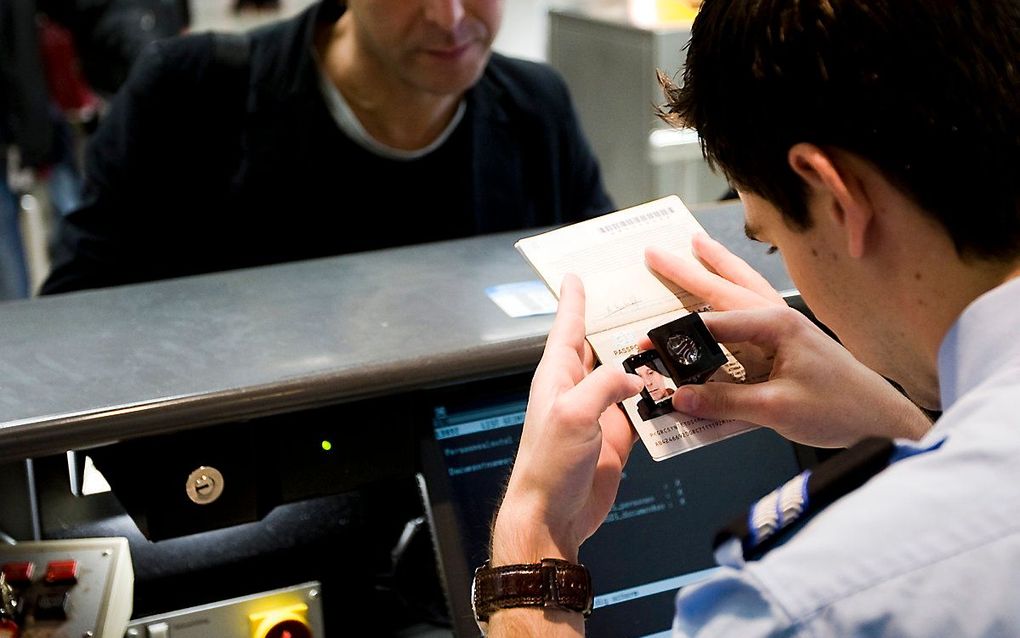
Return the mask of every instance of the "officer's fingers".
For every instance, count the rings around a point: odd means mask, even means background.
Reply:
[[[594,367],[596,362],[596,358],[594,354],[593,350],[590,345],[586,341],[584,348],[584,354],[583,363],[585,372],[590,372]]]
[[[637,433],[631,425],[626,415],[618,405],[614,404],[609,406],[599,419],[603,435],[604,444],[601,459],[610,460],[622,467],[626,464],[630,451],[637,439]]]
[[[692,248],[695,256],[710,270],[716,273],[725,279],[751,291],[761,296],[763,300],[779,304],[784,304],[782,297],[762,275],[742,259],[731,252],[724,246],[704,233],[698,233],[692,239]]]
[[[574,387],[564,393],[561,398],[563,408],[570,411],[582,421],[590,423],[599,419],[610,406],[636,394],[643,388],[643,381],[637,376],[611,366],[600,366],[582,380]]]
[[[584,372],[592,371],[596,360],[595,356],[586,339],[585,310],[586,302],[583,281],[576,275],[567,272],[561,283],[556,319],[550,333],[550,340],[564,340],[569,347],[573,349],[582,364]]]
[[[648,247],[645,252],[646,263],[652,269],[681,288],[702,299],[718,309],[734,309],[759,307],[767,303],[758,293],[736,284],[706,269],[704,265],[691,259],[686,259],[657,247]]]
[[[672,397],[674,409],[688,415],[714,420],[733,419],[767,426],[774,425],[782,398],[775,382],[768,382],[747,385],[722,382],[713,382],[700,385],[689,385],[678,388]]]
[[[575,383],[581,379],[578,375],[584,371],[578,369],[578,362],[586,362],[585,327],[584,322],[585,304],[584,291],[580,279],[569,274],[564,277],[561,287],[557,312],[548,336],[542,358],[536,372],[536,381],[540,379],[547,382],[567,370],[571,371],[571,380]]]
[[[686,258],[660,247],[651,246],[645,249],[645,259],[648,266],[658,273],[684,289],[711,302],[710,296],[718,293],[722,284],[719,277],[705,269],[703,265],[691,259]]]
[[[800,327],[803,317],[800,313],[785,306],[773,306],[751,310],[740,310],[702,313],[701,317],[716,341],[724,343],[733,343],[748,342],[757,346],[767,353],[774,353],[791,333],[793,328]]]
[[[562,280],[556,315],[549,336],[549,341],[561,342],[566,343],[574,347],[579,358],[583,358],[583,347],[585,332],[584,320],[585,312],[585,295],[582,282],[576,275],[566,274]]]
[[[702,312],[701,315],[716,341],[727,343],[736,343],[740,341],[750,341],[750,339],[742,339],[730,338],[731,335],[752,334],[759,334],[758,342],[764,340],[766,334],[772,334],[771,321],[763,323],[762,315],[746,311],[738,311],[732,310],[720,312]],[[654,347],[650,339],[642,334],[637,340],[636,345],[639,352],[651,349]]]

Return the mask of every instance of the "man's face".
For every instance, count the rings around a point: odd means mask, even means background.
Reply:
[[[643,380],[646,389],[653,400],[658,401],[666,398],[669,394],[664,383],[664,377],[659,373],[648,366],[641,366],[635,370]]]
[[[409,87],[435,95],[459,95],[472,86],[480,76],[490,55],[491,47],[502,18],[503,0],[348,0],[348,6],[360,46],[359,51],[378,72]]]
[[[778,209],[760,196],[741,192],[740,197],[744,205],[747,231],[752,238],[770,244],[779,250],[789,273],[805,302],[819,320],[833,331],[845,347],[860,361],[880,374],[899,383],[913,400],[927,407],[937,407],[939,402],[937,380],[932,388],[931,379],[918,372],[925,368],[923,358],[906,344],[897,316],[876,308],[876,299],[882,299],[883,281],[876,280],[874,266],[851,258],[847,255],[845,238],[820,216],[829,214],[808,201],[809,212],[815,223],[806,232],[787,225]]]

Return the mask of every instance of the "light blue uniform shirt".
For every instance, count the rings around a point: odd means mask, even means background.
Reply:
[[[736,539],[720,547],[716,557],[723,566],[713,579],[682,590],[676,600],[675,636],[753,637],[758,636],[1020,636],[1020,279],[1015,279],[976,299],[959,318],[942,342],[938,361],[943,415],[921,442],[897,441],[899,456],[906,456],[813,518],[787,542],[758,560],[745,563]]]

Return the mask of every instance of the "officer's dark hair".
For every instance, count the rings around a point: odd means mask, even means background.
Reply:
[[[681,87],[660,74],[667,100],[659,114],[669,122],[698,129],[706,158],[724,173],[738,189],[757,194],[779,208],[793,228],[807,228],[806,185],[789,166],[786,153],[799,141],[848,150],[874,163],[887,178],[942,224],[952,237],[961,256],[1009,259],[1020,252],[1020,1],[1011,0],[705,0],[694,25]]]

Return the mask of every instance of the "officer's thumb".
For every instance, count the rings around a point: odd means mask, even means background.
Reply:
[[[689,385],[678,387],[673,396],[673,406],[678,411],[693,416],[711,419],[735,419],[753,422],[761,422],[754,413],[754,405],[760,405],[758,398],[758,388],[753,385],[747,385],[719,382],[696,385]]]

